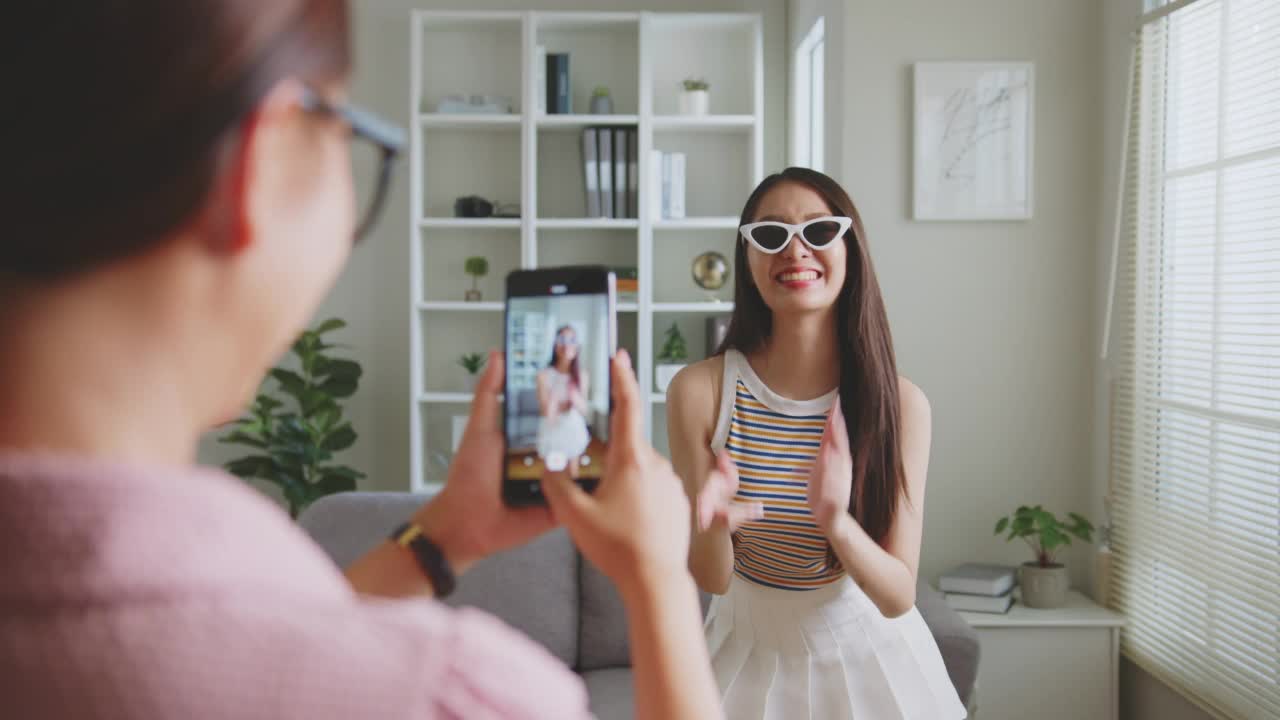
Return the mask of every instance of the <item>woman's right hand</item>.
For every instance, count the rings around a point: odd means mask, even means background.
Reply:
[[[623,595],[647,587],[660,587],[665,580],[688,575],[686,566],[690,535],[688,502],[680,482],[667,461],[644,439],[640,392],[627,353],[621,350],[611,363],[614,409],[611,422],[611,440],[605,459],[605,474],[594,495],[586,493],[565,473],[550,474],[543,477],[543,491],[557,520],[566,527],[583,554],[616,583]]]
[[[760,501],[742,502],[735,500],[739,484],[738,472],[735,464],[727,451],[721,450],[716,457],[717,467],[711,472],[696,498],[698,529],[704,532],[713,528],[724,528],[731,534],[748,521],[764,518],[764,506]]]

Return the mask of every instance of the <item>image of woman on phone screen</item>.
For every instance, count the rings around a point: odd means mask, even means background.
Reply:
[[[587,423],[589,387],[589,375],[579,361],[581,346],[577,333],[571,325],[564,325],[557,329],[549,365],[538,373],[536,383],[540,415],[537,436],[537,451],[549,470],[558,471],[568,468],[571,476],[577,476],[580,456],[586,451],[591,439]]]
[[[735,256],[735,304],[726,338],[715,356],[685,368],[673,381],[667,395],[669,443],[674,465],[695,507],[690,569],[701,589],[715,594],[705,632],[726,717],[732,720],[782,720],[786,718],[952,720],[966,716],[934,640],[914,604],[930,441],[930,407],[921,389],[899,376],[885,310],[859,215],[847,193],[830,177],[810,169],[792,168],[766,178],[752,193],[742,212]]]

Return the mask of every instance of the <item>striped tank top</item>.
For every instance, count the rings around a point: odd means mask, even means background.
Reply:
[[[711,449],[726,449],[737,466],[740,479],[737,500],[745,502],[761,501],[765,510],[763,519],[746,522],[733,534],[734,572],[744,579],[765,586],[789,590],[811,590],[833,582],[845,574],[838,561],[829,554],[827,540],[815,524],[807,502],[808,477],[819,448],[824,425],[835,398],[836,390],[811,400],[798,401],[779,396],[763,384],[740,352],[731,349],[725,352],[721,405]]]

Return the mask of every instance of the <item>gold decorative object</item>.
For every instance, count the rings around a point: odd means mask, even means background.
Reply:
[[[729,263],[723,255],[714,251],[707,251],[694,258],[692,265],[692,276],[695,283],[701,288],[708,291],[715,291],[721,289],[727,282],[730,272]]]

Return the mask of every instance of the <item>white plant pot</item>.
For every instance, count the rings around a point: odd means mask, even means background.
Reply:
[[[709,90],[697,90],[695,91],[682,91],[679,97],[679,105],[680,113],[684,115],[705,115],[709,113]]]
[[[685,364],[670,364],[660,363],[655,366],[655,391],[665,393],[671,381],[680,370],[685,367]]]
[[[475,389],[478,380],[479,374],[474,374],[466,373],[464,380],[464,387],[466,392],[473,393]]]

